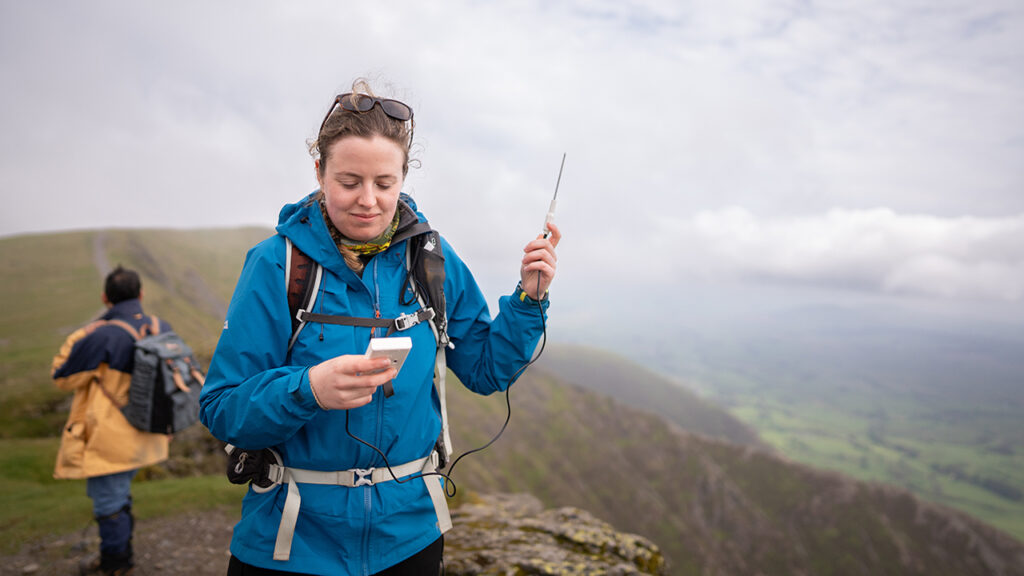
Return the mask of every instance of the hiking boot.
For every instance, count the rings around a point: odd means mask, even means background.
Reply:
[[[123,576],[131,573],[133,566],[132,534],[134,525],[134,521],[130,503],[123,508],[113,514],[96,518],[99,529],[100,540],[99,555],[97,559],[91,560],[82,574],[95,574],[105,576]]]
[[[130,558],[129,559],[119,558],[115,559],[109,558],[103,558],[101,555],[97,554],[84,559],[79,562],[79,576],[127,576],[133,573],[134,566]]]

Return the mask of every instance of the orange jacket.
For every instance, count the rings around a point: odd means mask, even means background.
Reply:
[[[53,360],[52,375],[59,389],[75,392],[69,417],[64,427],[54,473],[54,478],[77,479],[99,476],[136,469],[167,460],[170,436],[144,432],[132,427],[119,410],[127,401],[133,363],[133,340],[125,330],[104,321],[117,318],[139,328],[149,320],[142,313],[139,300],[129,300],[116,304],[99,320],[75,331],[67,338]]]

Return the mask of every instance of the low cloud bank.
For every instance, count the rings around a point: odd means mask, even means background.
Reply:
[[[732,207],[696,213],[691,219],[672,226],[699,255],[685,260],[691,271],[714,276],[722,275],[935,297],[1020,301],[1024,295],[1024,214],[998,218],[958,217],[900,214],[886,208],[866,210],[835,209],[816,215],[760,217],[743,208]]]

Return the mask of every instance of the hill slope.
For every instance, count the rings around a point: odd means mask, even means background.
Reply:
[[[672,574],[918,574],[923,575],[1024,574],[1024,544],[959,512],[924,503],[906,491],[858,481],[799,465],[760,450],[689,434],[660,418],[557,380],[538,370],[531,370],[511,389],[512,420],[503,437],[485,452],[469,456],[456,465],[453,476],[461,490],[531,492],[549,506],[573,506],[586,509],[621,530],[640,534],[654,541],[670,560]],[[449,392],[449,406],[457,454],[486,442],[499,429],[506,410],[503,396],[477,397],[455,384]]]
[[[756,429],[763,440],[793,460],[857,477],[902,486],[931,501],[958,508],[1024,539],[1024,356],[1024,314],[995,319],[953,318],[931,308],[913,311],[881,307],[810,306],[745,314],[742,324],[710,328],[674,327],[674,333],[621,335],[622,348],[644,364],[682,377],[701,394]]]
[[[582,346],[553,344],[547,347],[537,366],[549,371],[561,380],[614,398],[630,406],[658,414],[690,432],[717,438],[744,445],[766,447],[751,428],[724,410],[702,399],[692,392],[658,374],[620,356],[604,351]]]

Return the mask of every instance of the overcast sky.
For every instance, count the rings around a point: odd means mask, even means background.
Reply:
[[[416,168],[405,188],[477,272],[489,292],[514,287],[520,249],[541,227],[564,151],[567,155],[557,218],[566,233],[557,290],[590,308],[624,294],[698,284],[757,282],[827,294],[859,294],[943,303],[1019,307],[1024,297],[1024,5],[1017,0],[841,1],[628,1],[446,2],[443,9],[424,2],[77,2],[0,0],[0,191],[3,195],[0,235],[99,227],[214,227],[275,224],[278,210],[316,187],[305,141],[313,136],[333,97],[366,75],[381,94],[400,98],[416,109]]]

